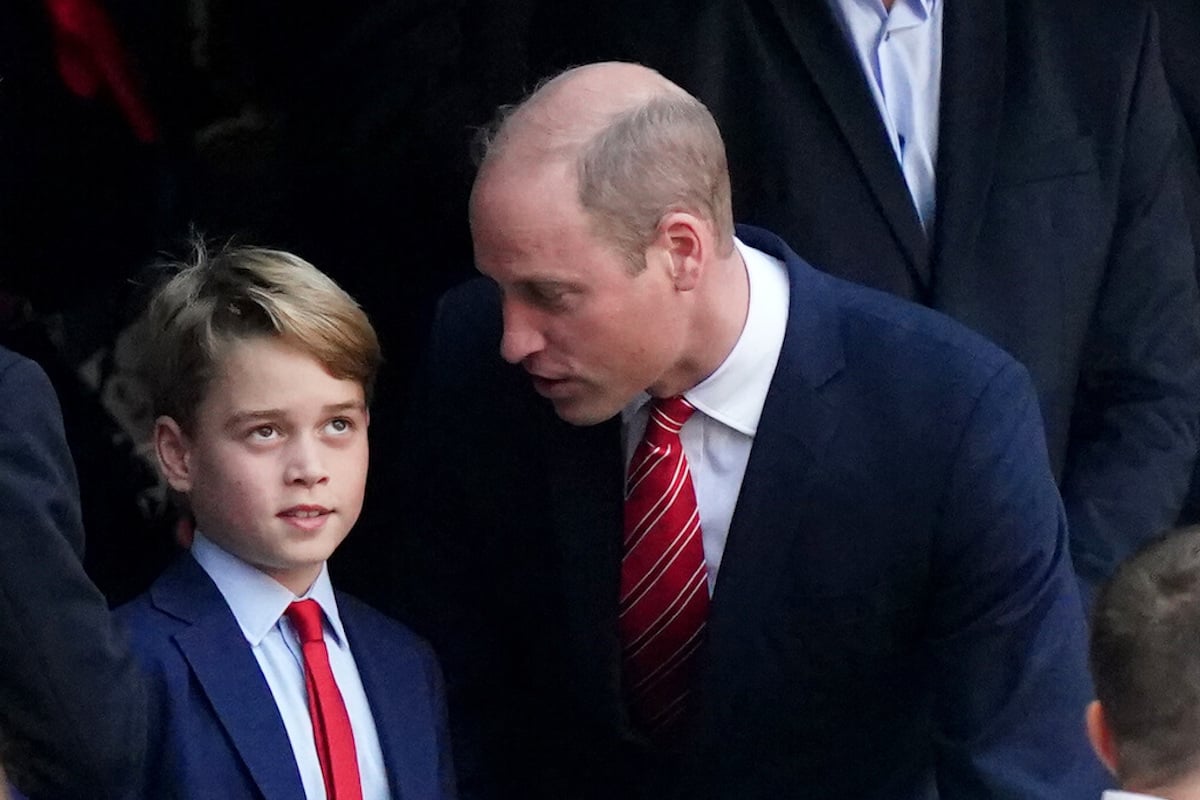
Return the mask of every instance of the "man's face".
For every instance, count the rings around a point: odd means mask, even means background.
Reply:
[[[511,170],[491,174],[476,188],[472,201],[471,225],[478,269],[497,283],[503,294],[503,335],[500,354],[508,362],[520,365],[529,373],[536,391],[551,401],[559,418],[576,425],[596,424],[614,416],[642,390],[653,390],[678,364],[686,343],[680,302],[671,279],[669,255],[661,248],[651,247],[646,254],[648,268],[632,276],[626,258],[592,232],[566,167],[543,167],[521,175]]]
[[[200,531],[227,550],[265,572],[297,594],[303,594],[356,521],[362,507],[368,460],[367,415],[361,384],[331,376],[313,357],[275,338],[264,337],[232,344],[198,409],[193,432],[182,436],[187,475],[176,488],[187,492]]]

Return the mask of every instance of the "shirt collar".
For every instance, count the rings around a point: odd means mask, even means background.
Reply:
[[[897,0],[892,9],[892,13],[896,14],[895,23],[906,22],[918,23],[928,19],[933,12],[934,7],[939,0]],[[844,15],[847,11],[847,7],[857,5],[872,12],[876,13],[881,21],[889,19],[889,13],[881,0],[830,0],[831,4]]]
[[[245,637],[252,647],[257,647],[271,630],[277,625],[290,603],[300,599],[314,599],[323,610],[328,630],[332,633],[337,646],[344,647],[346,639],[326,565],[322,565],[319,575],[304,596],[299,598],[277,581],[224,549],[198,531],[196,531],[190,553],[215,583],[233,614]]]
[[[1115,790],[1106,790],[1102,796],[1102,800],[1162,800],[1155,796],[1137,793]]]
[[[712,374],[684,394],[685,398],[707,416],[747,436],[754,436],[771,382],[786,329],[790,291],[786,269],[780,260],[752,248],[735,238],[735,246],[745,266],[749,284],[749,298],[746,322],[731,352]],[[626,423],[650,400],[647,392],[641,392],[622,412],[622,421]]]

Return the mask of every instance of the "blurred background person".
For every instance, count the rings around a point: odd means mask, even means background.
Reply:
[[[4,766],[16,787],[33,800],[123,797],[136,781],[146,745],[145,692],[125,646],[113,627],[103,596],[88,579],[80,562],[84,541],[75,475],[54,393],[44,373],[32,362],[0,347],[0,740]]]
[[[1192,526],[1151,542],[1123,564],[1099,593],[1093,615],[1090,660],[1098,700],[1091,702],[1086,713],[1087,732],[1098,755],[1127,791],[1105,793],[1106,800],[1121,798],[1161,798],[1165,800],[1194,800],[1200,797],[1200,648],[1196,645],[1200,626],[1200,527]]]

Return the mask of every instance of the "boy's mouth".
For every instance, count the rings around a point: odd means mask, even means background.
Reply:
[[[331,509],[315,505],[299,505],[285,509],[277,514],[276,516],[291,524],[306,530],[312,530],[322,525],[330,513]]]

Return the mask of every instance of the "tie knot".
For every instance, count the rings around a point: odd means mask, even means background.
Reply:
[[[285,613],[293,626],[302,644],[323,641],[322,611],[318,603],[310,598],[291,603]]]
[[[650,420],[659,427],[672,434],[678,434],[684,424],[695,411],[695,407],[680,395],[671,397],[653,399]]]

